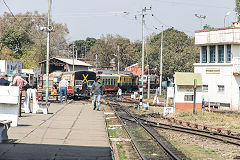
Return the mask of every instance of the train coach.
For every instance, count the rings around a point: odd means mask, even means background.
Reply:
[[[90,98],[90,94],[91,88],[96,79],[96,73],[91,71],[74,71],[70,72],[65,72],[62,74],[62,78],[65,78],[68,82],[68,87],[67,91],[68,97],[75,98],[81,98],[88,99]]]
[[[103,92],[106,93],[116,93],[118,90],[118,76],[105,74],[101,74],[96,76],[100,77],[101,80],[103,85]]]

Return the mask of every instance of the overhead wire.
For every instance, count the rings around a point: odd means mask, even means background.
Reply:
[[[232,8],[224,6],[211,5],[207,4],[199,3],[193,3],[179,2],[174,1],[170,2],[165,0],[153,0],[154,1],[160,2],[161,1],[161,3],[165,3],[175,5],[182,5],[200,7],[206,7],[204,8],[209,7],[214,8],[212,7],[217,8],[221,8],[232,9]]]
[[[29,35],[30,35],[37,39],[42,39],[38,37],[37,37],[24,29],[19,21],[15,16],[5,1],[6,0],[2,0],[5,5],[9,11],[11,15],[15,20],[18,24],[18,28],[19,26],[23,31]]]

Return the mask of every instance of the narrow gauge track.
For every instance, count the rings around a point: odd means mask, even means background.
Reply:
[[[238,136],[224,134],[216,132],[205,130],[198,129],[185,127],[181,126],[174,125],[170,124],[168,124],[157,122],[147,120],[135,115],[136,118],[142,121],[145,125],[152,126],[152,127],[165,129],[177,131],[186,133],[200,136],[216,140],[231,144],[235,145],[240,146],[240,137]],[[124,120],[128,120],[130,121],[132,119],[128,119],[125,117],[121,117],[124,118],[126,119]],[[117,100],[115,99],[114,101],[116,102]],[[124,101],[121,103],[125,103]]]
[[[131,139],[134,146],[134,147],[138,153],[139,157],[142,159],[169,159],[174,160],[187,159],[184,154],[183,154],[177,150],[168,142],[167,142],[165,138],[160,136],[156,136],[157,132],[153,133],[155,131],[151,128],[153,127],[148,127],[143,124],[131,113],[127,110],[123,108],[120,104],[112,103],[108,103],[113,109],[115,113],[122,123],[126,131]]]
[[[177,131],[187,133],[196,135],[201,136],[208,138],[213,139],[227,143],[235,145],[240,146],[240,137],[238,137],[230,135],[223,134],[215,132],[208,131],[206,130],[202,130],[198,129],[190,128],[179,126],[168,124],[158,122],[150,121],[144,119],[139,117],[136,117],[140,120],[146,125],[152,126],[152,127],[165,129]]]

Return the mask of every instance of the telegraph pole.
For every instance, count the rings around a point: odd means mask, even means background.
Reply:
[[[144,68],[144,42],[145,44],[144,39],[144,27],[145,21],[144,19],[145,13],[147,10],[151,10],[151,7],[147,9],[146,7],[142,9],[142,66],[141,85],[139,89],[140,93],[140,104],[139,102],[140,107],[144,104],[142,103],[143,95],[143,84]]]
[[[120,49],[118,44],[117,48],[118,52],[118,57],[117,55],[118,61],[118,75],[119,73],[119,55]]]
[[[73,54],[73,72],[74,70],[74,55],[75,49],[74,51],[75,47],[74,42],[73,44],[73,52],[72,50]]]
[[[162,64],[162,57],[163,43],[163,27],[162,25],[161,39],[161,45],[160,58],[160,78],[159,85],[160,91],[159,93],[161,96],[162,92],[162,67],[163,69]]]
[[[48,102],[49,90],[49,60],[50,44],[50,33],[52,30],[51,26],[50,25],[51,12],[51,8],[52,0],[48,0],[48,19],[47,34],[47,53],[46,68],[46,93],[45,97],[46,95],[45,99],[47,103]]]
[[[96,53],[96,70],[97,72],[98,64],[98,55]]]

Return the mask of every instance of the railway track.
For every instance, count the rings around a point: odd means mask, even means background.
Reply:
[[[108,102],[107,104],[112,107],[117,117],[118,117],[131,140],[132,143],[140,158],[143,159],[170,159],[172,160],[187,159],[187,158],[184,154],[180,152],[175,148],[163,137],[158,134],[151,126],[147,126],[144,124],[130,112],[124,107],[122,106],[118,103],[114,103]]]

